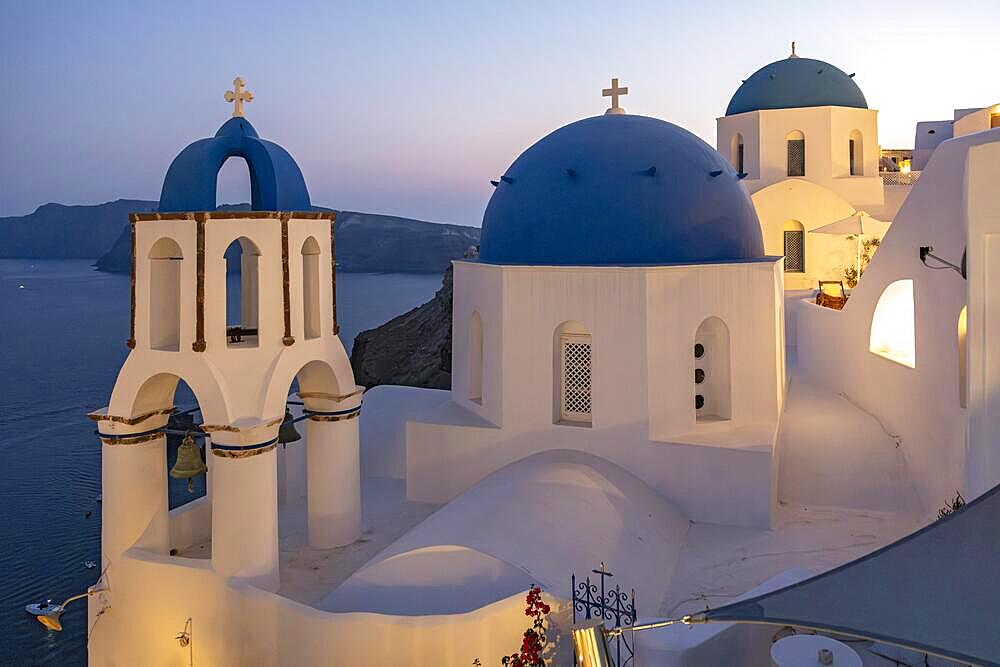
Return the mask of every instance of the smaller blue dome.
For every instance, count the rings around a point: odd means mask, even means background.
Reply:
[[[487,206],[482,227],[479,261],[501,264],[548,265],[650,265],[748,261],[764,256],[761,228],[750,198],[730,164],[714,149],[687,130],[658,119],[634,115],[604,115],[576,121],[545,136],[516,159],[499,182]]]
[[[753,111],[824,106],[836,106],[860,108],[868,108],[867,102],[861,90],[851,76],[831,64],[819,60],[797,57],[791,57],[768,64],[750,76],[737,90],[731,99],[726,112],[727,116]]]
[[[240,157],[247,161],[251,184],[251,210],[278,211],[303,211],[312,209],[310,197],[301,171],[292,156],[278,144],[261,139],[251,124],[243,117],[233,117],[221,126],[214,137],[198,140],[188,146],[173,160],[165,176],[159,202],[159,212],[213,211],[216,207],[217,176],[224,162],[231,157]]]

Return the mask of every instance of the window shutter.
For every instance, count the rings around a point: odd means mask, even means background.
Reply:
[[[590,422],[592,406],[591,397],[591,370],[592,360],[590,335],[562,335],[560,342],[562,374],[561,389],[561,419],[580,422]]]
[[[784,231],[784,238],[785,272],[797,272],[801,273],[805,271],[804,252],[804,231]]]
[[[790,177],[805,175],[805,139],[793,139],[787,141],[787,175]]]

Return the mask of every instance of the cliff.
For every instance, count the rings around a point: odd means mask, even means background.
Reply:
[[[32,213],[24,216],[6,217],[0,218],[0,258],[48,258],[59,259],[80,258],[89,259],[101,256],[115,241],[127,224],[128,212],[153,212],[159,203],[152,201],[119,199],[115,201],[97,205],[78,205],[70,206],[54,203],[42,205]]]
[[[361,332],[355,339],[351,356],[351,362],[357,383],[368,388],[383,384],[389,384],[442,389],[449,389],[451,385],[452,319],[452,269],[449,265],[444,275],[442,286],[430,301],[374,329]]]

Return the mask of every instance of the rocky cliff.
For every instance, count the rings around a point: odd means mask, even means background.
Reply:
[[[351,362],[357,383],[368,388],[384,384],[389,384],[442,389],[449,389],[451,385],[452,322],[452,269],[449,265],[444,275],[442,286],[430,301],[374,329],[361,332],[354,340]]]

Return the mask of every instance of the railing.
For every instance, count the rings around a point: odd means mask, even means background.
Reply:
[[[906,186],[913,185],[919,179],[922,172],[920,171],[902,172],[885,171],[880,172],[884,185],[899,185]]]
[[[614,627],[632,626],[637,620],[634,588],[630,591],[623,591],[618,584],[612,589],[607,589],[605,579],[615,576],[606,570],[602,561],[600,569],[591,571],[600,577],[600,584],[592,583],[589,576],[582,581],[578,581],[574,573],[571,578],[571,601],[573,609],[573,620],[574,626],[578,621],[578,613],[588,620],[593,618],[608,622]],[[635,647],[632,638],[620,633],[616,638],[616,646],[608,648],[614,653],[614,667],[627,667],[634,664],[634,655]]]

